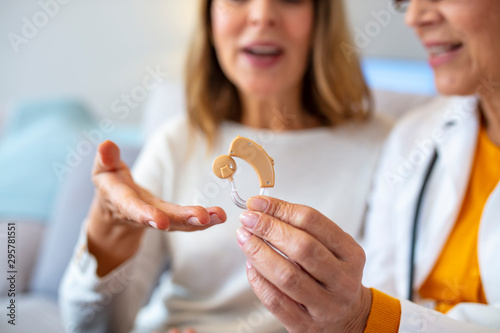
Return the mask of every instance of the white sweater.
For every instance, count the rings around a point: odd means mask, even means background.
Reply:
[[[263,306],[253,292],[246,278],[245,259],[237,244],[235,233],[240,224],[238,216],[242,211],[231,202],[229,182],[217,178],[212,171],[212,162],[218,155],[227,154],[231,142],[238,134],[251,139],[262,145],[275,162],[276,185],[270,192],[270,196],[314,207],[336,222],[347,232],[357,238],[361,232],[366,199],[380,147],[390,127],[388,122],[376,117],[364,124],[349,124],[334,129],[326,128],[281,132],[249,128],[236,123],[226,122],[221,126],[215,148],[209,154],[200,135],[191,135],[184,117],[168,123],[155,133],[146,145],[134,168],[134,180],[163,200],[183,205],[221,206],[227,212],[228,222],[204,231],[190,233],[147,230],[137,254],[103,278],[96,277],[96,259],[86,251],[86,235],[84,226],[74,258],[67,270],[60,291],[60,305],[68,332],[126,332],[132,329],[138,332],[161,331],[171,327],[194,327],[199,333],[220,332],[285,332],[284,328]],[[241,196],[245,198],[258,194],[258,179],[252,167],[237,159],[238,170],[234,178]],[[168,263],[170,269],[162,274]]]

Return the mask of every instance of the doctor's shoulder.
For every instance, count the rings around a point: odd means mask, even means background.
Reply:
[[[452,97],[436,96],[435,98],[421,105],[407,111],[395,124],[386,142],[386,150],[405,152],[411,149],[418,141],[431,139],[434,134],[443,124],[447,112],[451,106],[457,103],[457,97]]]

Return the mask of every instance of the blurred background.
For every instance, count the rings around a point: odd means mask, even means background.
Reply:
[[[182,75],[184,58],[196,17],[197,0],[84,0],[0,0],[0,249],[0,271],[6,272],[7,255],[5,251],[8,223],[15,223],[17,252],[16,271],[16,294],[19,320],[14,330],[0,321],[0,332],[62,332],[56,300],[58,286],[65,268],[71,257],[81,224],[85,217],[93,192],[90,173],[97,143],[109,138],[120,144],[125,162],[132,164],[143,142],[158,124],[174,114],[183,113]],[[365,76],[374,92],[377,111],[395,119],[405,111],[431,98],[435,93],[431,71],[427,65],[425,53],[411,31],[404,24],[404,15],[395,11],[388,0],[345,0],[355,43],[346,47],[346,52],[356,52],[362,55]],[[7,282],[3,277],[0,281],[0,308],[9,303]]]
[[[145,68],[159,66],[167,73],[170,81],[181,77],[184,54],[195,19],[197,0],[152,0],[144,1],[118,0],[96,1],[60,0],[58,8],[52,9],[53,13],[46,9],[53,1],[26,0],[18,1],[0,0],[0,114],[4,115],[11,100],[29,97],[67,94],[83,98],[97,115],[108,114],[112,102],[124,92],[129,92],[146,74]],[[354,0],[346,1],[357,44],[363,56],[381,59],[409,60],[408,71],[414,65],[411,60],[425,60],[425,54],[413,34],[404,24],[404,15],[389,12],[390,0]],[[123,122],[134,123],[139,120],[142,107],[138,106]],[[53,15],[44,15],[39,13],[48,12]],[[402,86],[405,82],[398,82],[397,86]]]

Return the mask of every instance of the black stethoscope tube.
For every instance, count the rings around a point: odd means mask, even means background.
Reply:
[[[434,149],[433,154],[431,161],[428,166],[418,199],[415,213],[413,223],[412,233],[411,238],[411,242],[409,268],[409,277],[408,296],[408,300],[413,301],[413,291],[415,272],[415,254],[417,235],[418,224],[424,195],[427,185],[429,180],[438,158],[438,154],[436,149]]]

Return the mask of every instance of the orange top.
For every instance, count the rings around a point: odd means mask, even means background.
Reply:
[[[366,327],[364,331],[366,333],[398,333],[401,314],[401,308],[399,300],[389,296],[375,289],[371,289],[373,294],[371,310],[368,319]]]
[[[453,229],[433,269],[420,289],[420,295],[425,298],[436,300],[436,310],[445,313],[458,303],[464,302],[487,303],[481,281],[478,261],[477,242],[480,219],[488,198],[500,180],[500,148],[494,145],[487,136],[486,128],[482,126],[480,130],[473,167],[467,191],[459,216]],[[371,312],[364,333],[389,332],[398,332],[401,312],[399,301],[373,289],[373,300]]]
[[[478,261],[477,243],[479,227],[482,212],[488,198],[500,180],[500,148],[494,145],[487,136],[486,128],[482,126],[480,131],[475,158],[467,191],[458,219],[433,269],[420,289],[420,294],[423,298],[436,300],[436,310],[445,313],[457,304],[462,302],[487,303],[482,286]]]

